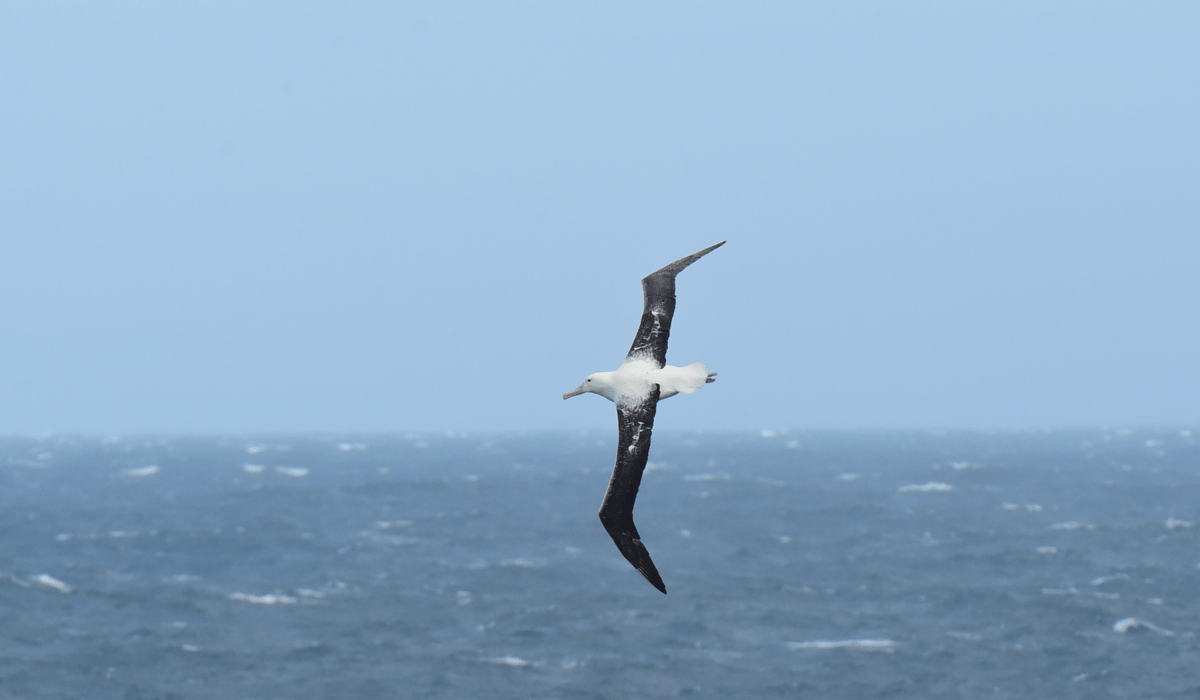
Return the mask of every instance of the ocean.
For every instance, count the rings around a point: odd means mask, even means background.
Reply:
[[[596,517],[615,452],[615,430],[589,433],[81,437],[66,435],[0,438],[0,698],[173,699],[626,698],[1200,698],[1200,431],[1165,429],[1004,432],[717,432],[656,434],[635,520],[670,594],[658,594],[621,556]]]

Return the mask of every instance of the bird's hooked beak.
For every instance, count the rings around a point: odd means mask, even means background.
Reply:
[[[585,388],[586,382],[575,389],[572,390],[563,394],[563,400],[585,393]]]

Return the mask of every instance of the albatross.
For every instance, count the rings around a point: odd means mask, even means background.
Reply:
[[[636,335],[624,362],[616,371],[592,373],[576,388],[563,394],[563,400],[588,392],[603,396],[616,404],[619,435],[615,466],[598,515],[604,527],[622,554],[647,581],[665,595],[666,588],[634,524],[632,513],[649,452],[652,428],[658,402],[680,393],[691,394],[704,385],[715,381],[716,372],[710,373],[701,361],[682,368],[666,365],[668,338],[675,305],[675,278],[682,270],[725,243],[723,241],[667,265],[642,279],[644,309]]]

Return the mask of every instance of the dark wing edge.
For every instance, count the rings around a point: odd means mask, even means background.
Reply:
[[[656,383],[645,402],[629,407],[617,406],[619,438],[615,465],[611,479],[598,514],[603,525],[621,553],[644,578],[659,591],[666,595],[665,585],[640,537],[633,520],[633,508],[648,458],[654,417],[660,390]]]
[[[682,270],[725,243],[724,241],[680,259],[646,276],[642,281],[644,301],[644,310],[635,338],[627,355],[627,361],[643,357],[652,358],[660,368],[665,365],[670,326],[675,307],[675,278]]]

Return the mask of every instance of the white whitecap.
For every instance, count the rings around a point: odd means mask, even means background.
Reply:
[[[516,656],[510,656],[498,657],[494,657],[486,659],[488,662],[501,665],[505,665],[513,667],[528,667],[532,665],[531,662]]]
[[[262,595],[256,595],[237,592],[230,595],[231,599],[244,602],[263,605],[292,604],[297,603],[297,598],[285,595],[270,594]]]
[[[919,485],[915,484],[903,486],[897,490],[902,493],[917,492],[946,492],[953,491],[953,486],[940,482],[927,482],[929,483]]]
[[[1132,617],[1118,620],[1113,626],[1113,631],[1119,633],[1123,634],[1135,629],[1142,628],[1155,632],[1164,636],[1173,636],[1174,632],[1165,629],[1147,621]]]
[[[158,466],[154,465],[139,468],[127,469],[122,472],[125,476],[138,477],[147,477],[159,473],[160,469]]]
[[[41,574],[30,578],[32,581],[57,590],[64,594],[72,592],[72,587],[62,581],[47,574]]]
[[[498,566],[506,567],[529,568],[541,568],[546,566],[548,562],[544,559],[540,558],[522,557],[503,560],[497,563]]]
[[[861,639],[857,640],[817,640],[801,642],[788,642],[786,645],[788,649],[793,651],[813,649],[858,649],[872,651],[893,651],[896,645],[893,641],[885,639]]]

